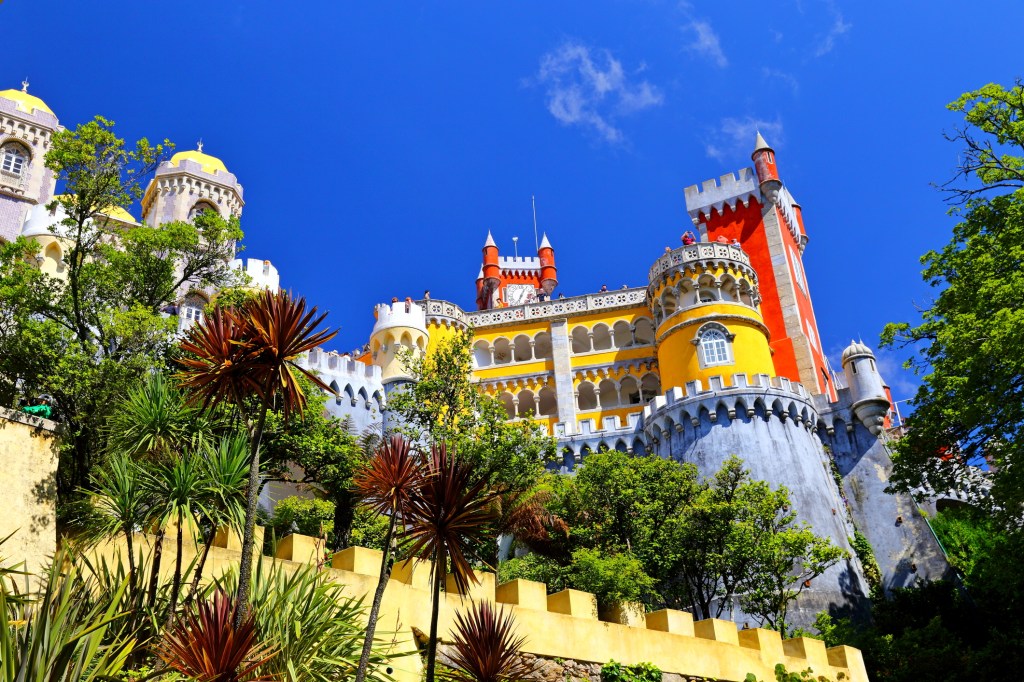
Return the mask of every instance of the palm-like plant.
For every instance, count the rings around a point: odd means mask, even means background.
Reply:
[[[317,330],[327,314],[317,317],[315,306],[307,312],[304,298],[293,298],[286,292],[265,291],[236,309],[219,309],[191,328],[181,347],[186,355],[179,361],[183,368],[179,374],[184,388],[206,408],[225,402],[231,404],[246,417],[251,455],[246,495],[247,501],[239,575],[236,625],[248,611],[248,596],[251,583],[255,525],[260,477],[260,446],[267,413],[275,405],[281,409],[286,422],[293,411],[302,412],[306,401],[293,370],[303,374],[319,388],[330,391],[330,387],[315,376],[295,364],[300,356],[334,337],[336,333]],[[257,407],[255,419],[247,408],[254,403]]]
[[[398,435],[394,435],[378,447],[372,459],[354,476],[353,483],[356,491],[366,506],[378,514],[387,515],[389,519],[378,581],[368,618],[361,656],[356,674],[356,682],[363,682],[366,675],[382,598],[388,581],[391,567],[392,542],[397,521],[408,516],[414,498],[423,482],[421,462],[408,441]]]
[[[120,534],[124,535],[129,569],[129,591],[133,596],[139,587],[134,546],[134,535],[137,528],[143,527],[149,517],[152,501],[149,492],[143,484],[138,466],[130,457],[121,453],[113,453],[104,467],[93,471],[92,481],[95,494],[91,500],[89,520],[86,530],[87,539],[98,540]]]
[[[447,451],[446,445],[432,446],[422,486],[411,502],[407,529],[404,535],[411,541],[410,555],[433,560],[431,628],[427,653],[427,682],[434,682],[440,590],[449,565],[457,588],[461,594],[467,592],[470,584],[479,582],[466,555],[488,535],[489,527],[497,518],[493,492],[488,488],[486,479],[477,477],[471,464],[462,460]]]
[[[243,527],[245,512],[245,489],[248,473],[248,444],[242,436],[222,437],[216,447],[206,447],[202,461],[204,474],[203,489],[195,494],[203,500],[199,524],[203,537],[203,548],[195,568],[192,586],[183,603],[187,605],[197,595],[202,574],[217,530],[221,528],[227,528],[237,531]]]
[[[466,614],[456,613],[456,626],[454,634],[452,661],[458,668],[450,677],[471,682],[514,682],[525,679],[532,670],[519,657],[526,637],[514,635],[515,625],[512,613],[497,609],[489,602],[483,601],[474,604]]]
[[[158,526],[157,545],[161,544],[167,528],[172,524],[176,524],[176,555],[170,595],[169,615],[172,619],[178,602],[182,577],[183,543],[186,530],[191,530],[198,515],[210,515],[205,507],[206,501],[201,492],[207,485],[202,457],[193,453],[185,453],[143,470],[143,484],[148,490],[153,501],[152,522]],[[150,593],[150,606],[155,602],[156,580],[155,574],[151,576]]]
[[[235,625],[236,604],[222,591],[217,591],[212,600],[199,603],[196,609],[187,613],[166,631],[160,641],[153,647],[154,653],[172,669],[192,679],[213,682],[243,682],[272,679],[272,676],[255,676],[256,670],[276,655],[276,651],[258,643],[255,620],[251,614],[243,618],[240,625]]]

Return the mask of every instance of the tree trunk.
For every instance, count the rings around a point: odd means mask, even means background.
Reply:
[[[175,565],[170,598],[170,603],[167,621],[169,625],[174,619],[180,590],[182,575],[182,570],[183,536],[184,532],[183,525],[183,515],[181,510],[179,509],[177,517],[177,524],[176,549]]]
[[[154,608],[156,599],[159,580],[159,572],[162,556],[162,545],[166,531],[161,527],[157,533],[154,547],[149,586],[148,591],[148,603],[150,608]]]
[[[334,525],[334,539],[332,551],[337,552],[347,548],[351,545],[351,535],[355,512],[354,505],[354,496],[350,493],[338,492],[335,498]]]
[[[385,546],[382,558],[378,581],[368,618],[368,622],[361,655],[356,674],[355,682],[364,682],[368,667],[376,625],[382,600],[388,581],[391,570],[391,543],[396,522],[396,515],[392,513],[385,539]]]
[[[129,594],[133,602],[137,596],[137,569],[134,555],[133,540],[133,528],[129,526],[124,529],[129,568]]]
[[[201,578],[217,529],[216,524],[211,524],[211,528],[204,538],[204,547],[195,571],[191,587],[183,603],[186,606],[194,599],[198,592]]]
[[[430,633],[428,642],[427,659],[426,682],[434,682],[437,645],[437,629],[439,612],[440,590],[445,573],[445,569],[441,564],[442,559],[439,546],[434,558],[435,577],[432,589],[432,604]]]
[[[264,402],[256,428],[251,439],[252,458],[250,462],[249,478],[246,492],[247,504],[243,535],[242,550],[239,568],[239,579],[236,596],[236,607],[234,625],[236,629],[241,626],[249,610],[249,595],[253,570],[254,532],[258,505],[260,464],[260,447],[266,416],[269,409],[269,402]]]

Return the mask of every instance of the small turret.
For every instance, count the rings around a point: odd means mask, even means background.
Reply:
[[[755,148],[751,157],[755,165],[755,169],[762,194],[773,197],[782,186],[776,165],[775,152],[767,143],[759,131],[756,138]]]
[[[483,263],[481,271],[482,281],[478,278],[477,291],[477,307],[481,310],[490,309],[494,293],[499,288],[501,280],[501,272],[498,248],[489,230],[483,249]]]
[[[554,251],[545,233],[539,246],[538,251],[538,256],[540,260],[541,270],[541,288],[549,296],[557,285],[557,269],[555,263]]]
[[[890,408],[890,400],[887,395],[884,383],[877,369],[875,358],[870,348],[860,342],[852,341],[842,354],[842,363],[847,384],[850,388],[852,404],[851,408],[856,416],[873,435],[879,435],[884,427],[885,420]]]
[[[371,363],[381,368],[381,379],[385,389],[389,393],[396,386],[411,380],[406,365],[406,354],[410,354],[414,358],[422,356],[429,342],[429,337],[423,308],[409,299],[403,302],[395,300],[390,304],[378,304],[375,309],[376,322],[371,333],[370,341]]]

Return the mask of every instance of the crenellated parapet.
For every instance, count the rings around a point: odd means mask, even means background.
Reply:
[[[513,307],[476,311],[466,314],[466,319],[469,324],[477,329],[525,321],[563,317],[570,314],[620,309],[643,305],[646,299],[646,287],[637,287],[580,296],[557,299]]]
[[[733,211],[740,202],[744,207],[749,206],[750,200],[761,201],[761,194],[758,180],[752,168],[742,168],[736,173],[729,173],[721,176],[718,180],[712,179],[703,182],[701,186],[694,185],[684,188],[684,194],[687,212],[695,222],[705,220],[711,216],[712,212],[722,213],[727,205]]]
[[[784,424],[788,422],[810,432],[817,427],[818,417],[812,398],[803,386],[784,377],[771,377],[765,374],[755,375],[734,374],[730,376],[712,376],[705,388],[700,380],[688,381],[684,387],[675,387],[650,401],[644,409],[644,431],[655,445],[674,431],[681,432],[685,426],[699,427],[702,419],[711,424],[743,418],[748,421],[756,416],[766,420],[777,420]]]
[[[844,646],[827,648],[822,641],[800,637],[783,640],[778,632],[756,628],[739,630],[734,622],[718,619],[694,620],[691,613],[667,609],[646,613],[639,604],[620,604],[599,608],[595,594],[569,589],[550,593],[545,583],[517,579],[500,584],[493,573],[479,572],[465,594],[458,591],[451,575],[447,576],[438,611],[438,632],[442,648],[451,642],[456,616],[471,608],[472,602],[487,601],[514,615],[517,633],[526,638],[521,651],[534,657],[602,664],[612,659],[627,664],[651,662],[665,673],[727,681],[741,681],[751,672],[760,680],[774,679],[774,666],[781,663],[793,672],[811,668],[814,674],[854,682],[868,682],[860,650]],[[419,682],[423,673],[423,658],[410,654],[418,649],[414,631],[430,632],[432,562],[409,558],[395,564],[383,596],[379,623],[387,623],[389,647],[386,656],[396,682]],[[372,593],[377,584],[382,552],[356,546],[328,555],[320,539],[296,534],[284,537],[276,546],[276,557],[262,556],[265,563],[275,561],[287,574],[311,565],[322,567],[325,576],[342,586],[346,596],[359,599]],[[238,564],[240,541],[234,534],[222,533],[211,550],[205,573],[209,580]],[[124,549],[121,538],[92,550],[109,560]],[[200,549],[196,542],[186,540],[184,552],[186,561]],[[174,557],[174,541],[165,538],[164,553]],[[163,570],[170,574],[174,561],[166,561]],[[141,535],[135,547],[149,546]]]

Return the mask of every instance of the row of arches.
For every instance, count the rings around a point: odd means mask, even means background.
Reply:
[[[351,384],[346,384],[344,388],[341,388],[336,380],[332,380],[330,384],[330,388],[334,395],[336,404],[341,406],[347,400],[352,407],[362,404],[368,410],[375,407],[378,412],[383,411],[384,401],[383,395],[380,390],[376,390],[371,394],[368,393],[365,387],[361,387],[357,390],[354,390]]]
[[[774,418],[783,423],[789,423],[810,430],[817,428],[818,415],[807,405],[778,397],[768,402],[760,396],[752,400],[741,396],[732,401],[721,399],[714,404],[696,403],[675,409],[671,409],[653,419],[647,430],[656,442],[670,438],[674,432],[682,432],[685,428],[718,423],[727,424],[736,419],[743,421],[756,419],[767,420]]]
[[[658,298],[654,299],[651,306],[657,325],[677,312],[707,303],[729,302],[742,304],[755,309],[760,302],[760,298],[755,286],[744,278],[737,279],[727,273],[716,279],[712,274],[705,273],[694,279],[683,277],[674,285],[665,287]]]
[[[581,381],[576,388],[577,408],[581,411],[641,405],[661,394],[660,378],[654,373],[650,372],[638,378],[630,374],[619,380],[606,378],[596,383],[589,380]]]
[[[379,338],[374,338],[371,342],[371,349],[372,357],[376,360],[380,352],[388,353],[397,351],[397,347],[401,346],[411,351],[417,351],[424,352],[426,347],[426,337],[422,334],[417,334],[415,338],[409,331],[405,331],[399,336],[392,332],[385,334],[383,338],[383,344]]]
[[[515,394],[505,390],[497,397],[503,404],[510,419],[532,417],[530,416],[541,417],[557,416],[558,410],[556,390],[550,386],[545,386],[538,390],[524,389]]]
[[[633,324],[625,320],[617,321],[611,326],[600,322],[591,328],[582,325],[574,327],[570,334],[571,350],[573,354],[622,349],[654,343],[654,324],[650,318],[640,318]],[[533,335],[519,334],[512,338],[498,337],[491,342],[486,339],[478,339],[473,346],[474,365],[478,368],[522,362],[553,359],[552,339],[549,332],[542,331]]]

